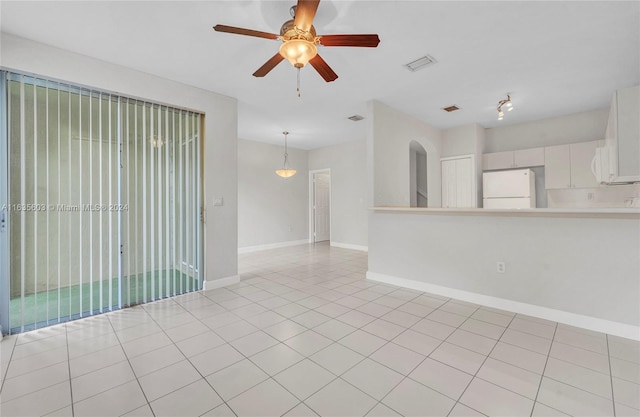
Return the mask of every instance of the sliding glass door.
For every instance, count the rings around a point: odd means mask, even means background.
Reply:
[[[8,247],[7,268],[0,269],[2,284],[0,317],[4,331],[18,332],[170,296],[201,288],[200,263],[200,133],[202,116],[197,113],[5,71],[3,78],[3,148],[7,173],[2,213],[6,222],[0,236]]]

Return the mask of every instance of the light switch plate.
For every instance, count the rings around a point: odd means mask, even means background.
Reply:
[[[223,198],[221,197],[217,197],[213,199],[213,206],[223,206]]]

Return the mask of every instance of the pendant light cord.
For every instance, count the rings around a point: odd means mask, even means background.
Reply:
[[[283,132],[285,137],[285,143],[284,162],[284,168],[285,170],[288,169],[288,153],[287,138],[288,132]]]
[[[300,67],[298,67],[297,70],[297,89],[296,89],[298,97],[299,98],[301,97],[300,86]],[[285,139],[286,141],[286,136]]]
[[[289,167],[288,160],[288,136],[289,132],[287,131],[282,132],[285,137],[284,158],[284,163],[282,169],[275,170],[277,175],[283,178],[289,178],[295,175],[297,171]]]

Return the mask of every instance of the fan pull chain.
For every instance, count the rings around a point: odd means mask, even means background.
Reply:
[[[298,97],[299,98],[301,97],[300,88],[300,67],[298,67],[297,70],[297,89],[296,89]]]

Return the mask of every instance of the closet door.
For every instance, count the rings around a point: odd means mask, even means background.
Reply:
[[[442,191],[442,207],[449,208],[468,208],[477,207],[475,168],[475,163],[473,155],[468,155],[459,157],[445,158],[441,159]]]

